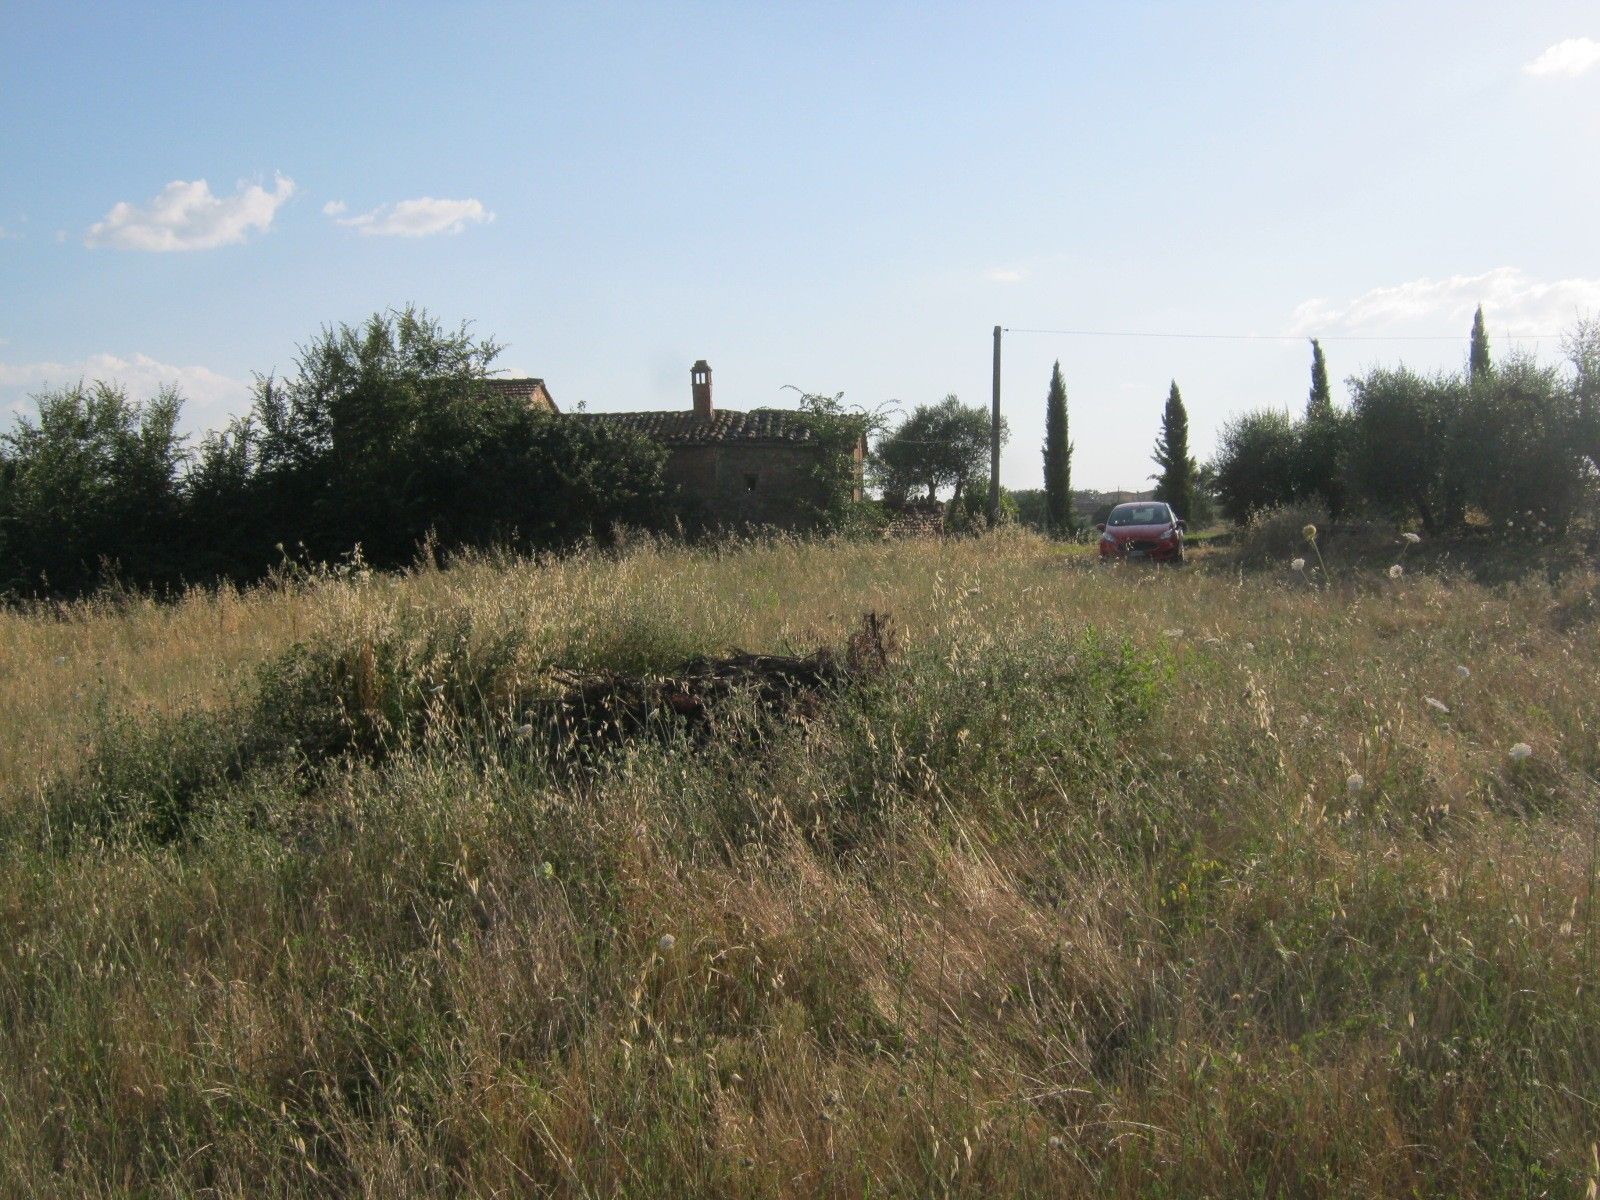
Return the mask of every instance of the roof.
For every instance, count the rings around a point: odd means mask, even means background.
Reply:
[[[667,445],[689,445],[743,443],[770,443],[815,444],[818,439],[811,427],[790,410],[760,409],[745,412],[718,409],[705,417],[691,410],[572,414],[587,419],[604,421],[621,426]]]
[[[555,410],[554,402],[543,379],[531,377],[519,378],[488,378],[483,381],[486,387],[494,394],[505,397],[530,400],[542,406],[548,402],[551,410]]]

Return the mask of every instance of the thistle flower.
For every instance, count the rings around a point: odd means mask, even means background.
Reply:
[[[1347,793],[1352,796],[1358,795],[1364,789],[1365,783],[1364,777],[1359,773],[1353,773],[1346,779],[1346,785]]]
[[[1422,539],[1416,532],[1406,531],[1401,535],[1405,542],[1412,545],[1418,544]]]
[[[1404,572],[1403,565],[1396,563],[1389,567],[1388,574],[1391,579],[1397,579],[1401,578]]]
[[[663,953],[670,953],[675,947],[676,943],[676,939],[674,935],[669,933],[661,935],[658,941],[658,949]]]
[[[1317,527],[1313,524],[1309,523],[1303,527],[1302,532],[1305,539],[1310,542],[1315,543],[1318,535]]]
[[[1531,746],[1524,742],[1519,742],[1510,747],[1508,754],[1512,761],[1520,763],[1530,757],[1533,752]]]
[[[1297,572],[1303,572],[1306,566],[1306,560],[1302,557],[1297,557],[1291,561],[1290,565],[1291,569]]]

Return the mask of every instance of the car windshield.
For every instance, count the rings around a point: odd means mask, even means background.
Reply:
[[[1165,504],[1137,504],[1120,506],[1114,509],[1110,515],[1107,523],[1111,526],[1136,526],[1166,524],[1169,520],[1169,512]]]

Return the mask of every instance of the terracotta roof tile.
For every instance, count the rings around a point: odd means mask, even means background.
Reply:
[[[690,410],[572,414],[587,419],[611,422],[668,445],[720,444],[734,442],[765,442],[812,443],[817,440],[811,428],[790,411],[771,409],[758,409],[748,412],[717,410],[708,416],[702,416]]]

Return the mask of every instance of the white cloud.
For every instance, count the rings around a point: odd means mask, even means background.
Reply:
[[[186,401],[183,425],[191,430],[222,425],[229,416],[244,411],[250,397],[250,384],[199,365],[182,366],[164,363],[141,353],[126,357],[102,352],[73,362],[0,363],[0,406],[14,414],[32,411],[25,398],[45,389],[102,381],[124,385],[131,399],[144,400],[154,395],[164,385],[176,386]]]
[[[1574,278],[1546,281],[1534,279],[1518,268],[1502,267],[1476,275],[1459,275],[1438,279],[1424,278],[1393,286],[1376,288],[1345,302],[1315,298],[1298,305],[1291,317],[1288,332],[1303,335],[1363,334],[1370,335],[1440,334],[1469,326],[1475,307],[1481,303],[1492,328],[1510,336],[1559,333],[1571,324],[1575,316],[1600,309],[1600,279]]]
[[[1577,76],[1600,64],[1600,43],[1591,38],[1582,37],[1566,39],[1551,46],[1523,67],[1527,74],[1537,76]]]
[[[278,175],[270,192],[258,184],[241,184],[233,196],[215,197],[205,180],[171,182],[144,207],[118,202],[103,220],[90,227],[85,237],[85,245],[156,252],[211,249],[244,241],[251,231],[264,231],[270,226],[277,210],[295,193],[294,181]]]
[[[460,233],[468,224],[488,223],[495,218],[478,199],[451,200],[423,197],[380,206],[368,212],[349,217],[338,216],[333,210],[336,204],[338,214],[346,210],[342,202],[333,202],[324,208],[340,225],[357,229],[363,235],[413,237]]]
[[[996,283],[1011,284],[1020,282],[1026,277],[1026,272],[1018,268],[1002,268],[996,267],[988,270],[985,275],[988,280]]]
[[[338,216],[347,211],[347,205],[341,200],[333,200],[324,204],[321,211],[326,215],[331,216]]]

